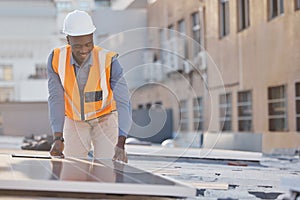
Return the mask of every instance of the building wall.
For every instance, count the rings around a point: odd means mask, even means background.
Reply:
[[[203,42],[207,55],[207,69],[203,71],[196,70],[184,76],[189,80],[197,96],[204,96],[204,130],[211,132],[220,132],[219,115],[219,97],[226,92],[230,92],[232,96],[232,130],[226,132],[239,132],[238,125],[238,91],[252,90],[252,119],[253,127],[250,132],[264,134],[262,145],[265,152],[271,152],[273,148],[288,147],[300,147],[299,133],[296,129],[295,83],[300,81],[300,43],[299,31],[300,11],[295,11],[295,1],[284,1],[284,13],[270,20],[268,16],[268,0],[249,0],[250,20],[250,27],[238,32],[238,24],[237,1],[229,0],[229,19],[230,33],[224,37],[220,37],[219,30],[219,0],[205,1],[205,5],[200,1],[183,1],[175,4],[167,0],[159,0],[148,7],[148,26],[167,27],[173,23],[177,26],[176,22],[184,16],[188,28],[190,14],[196,10],[204,12],[202,28],[205,38]],[[287,131],[281,131],[273,132],[269,131],[268,87],[278,86],[286,84],[287,96]],[[182,88],[180,81],[171,76],[163,80],[163,84],[170,85],[170,91],[176,91],[176,96],[187,98],[191,109],[192,105],[192,97],[186,88]],[[145,97],[157,92],[154,88],[145,87],[139,91]],[[150,41],[159,47],[159,33],[149,35]],[[143,98],[133,101],[136,107],[138,100],[140,105],[144,99],[146,103],[149,98]],[[191,29],[186,28],[187,35],[191,36]],[[188,131],[193,131],[192,126],[190,121]],[[190,51],[187,59],[193,60]],[[164,20],[160,20],[162,15],[167,16]],[[167,97],[163,102],[168,102]],[[160,97],[165,97],[161,93]],[[191,117],[192,110],[189,111]],[[290,140],[285,140],[286,136]],[[178,119],[178,116],[173,118]]]
[[[238,132],[237,115],[237,91],[252,90],[253,118],[253,132],[271,134],[264,138],[264,148],[270,150],[272,146],[279,148],[281,139],[281,145],[285,147],[289,146],[294,147],[299,147],[300,141],[296,131],[295,94],[295,82],[299,82],[300,72],[299,36],[300,27],[296,25],[300,20],[300,12],[295,10],[294,1],[284,1],[284,14],[271,20],[268,19],[268,6],[267,1],[256,0],[250,1],[250,27],[240,32],[237,30],[237,1],[229,1],[230,5],[230,34],[220,39],[218,27],[218,1],[206,1],[206,47],[209,54],[218,67],[223,78],[226,90],[232,93],[233,97],[233,131]],[[268,87],[280,85],[286,85],[287,95],[288,131],[281,133],[269,132],[268,113]],[[214,87],[213,74],[211,71],[212,66],[208,65],[208,83],[210,87]],[[291,138],[297,142],[291,143],[283,140],[286,136]],[[217,99],[219,91],[211,91]],[[278,142],[271,142],[276,140]]]
[[[178,57],[180,57],[191,64],[191,68],[196,68],[197,66],[193,65],[193,58],[192,45],[194,41],[192,39],[192,29],[191,14],[195,12],[199,12],[199,15],[203,13],[202,7],[204,2],[200,1],[188,1],[180,0],[175,3],[169,0],[165,0],[161,1],[156,1],[153,3],[148,5],[148,27],[154,27],[148,31],[148,45],[154,48],[152,50],[158,57],[158,61],[156,64],[162,66],[163,79],[159,81],[158,74],[154,73],[154,77],[144,77],[149,80],[142,86],[137,88],[133,91],[132,98],[133,108],[138,108],[139,105],[154,104],[158,101],[166,108],[173,108],[173,128],[175,135],[181,133],[180,128],[181,117],[180,114],[180,101],[185,100],[188,102],[188,109],[193,110],[193,99],[204,93],[205,87],[202,78],[202,72],[198,69],[189,73],[184,73],[180,70],[172,70],[166,74],[166,68],[170,67],[168,63],[160,55],[160,50],[162,49],[172,52],[168,45],[163,45],[165,41],[172,39],[170,35],[183,38],[188,44],[187,57],[183,57],[185,53],[179,53]],[[185,22],[185,34],[181,35],[178,32],[178,22],[183,19]],[[188,132],[193,132],[193,112],[189,112],[188,115],[189,120],[188,127]],[[164,40],[161,42],[160,33],[162,29],[164,36]],[[167,28],[171,25],[174,25],[174,30],[170,32]],[[202,36],[201,46],[204,44],[203,35]],[[204,27],[201,27],[202,35],[204,31]]]
[[[144,83],[144,81],[140,75],[141,71],[141,67],[144,63],[144,59],[143,57],[146,46],[147,39],[146,39],[145,35],[147,35],[147,20],[146,9],[117,10],[112,10],[109,8],[99,8],[94,10],[92,15],[94,20],[95,25],[97,29],[95,33],[95,38],[96,44],[102,46],[103,48],[111,50],[117,52],[119,60],[124,70],[124,74],[128,84],[129,88],[134,88]]]
[[[0,56],[1,60],[0,65],[8,65],[12,67],[12,76],[11,80],[0,80],[0,86],[1,90],[6,90],[8,94],[0,94],[2,101],[21,101],[25,99],[33,101],[38,101],[42,98],[35,98],[37,93],[47,91],[47,87],[45,87],[46,79],[46,74],[44,74],[42,78],[37,76],[36,65],[42,66],[45,69],[48,56],[52,49],[58,42],[55,36],[59,33],[56,28],[56,9],[55,4],[51,1],[28,1],[20,3],[20,1],[14,0],[10,1],[0,1],[0,26],[2,27],[0,33]],[[29,79],[30,76],[40,79],[39,83],[35,84],[33,83],[32,79]],[[25,86],[29,84],[37,89],[35,91],[30,87]],[[42,100],[47,101],[47,95],[44,95]],[[20,91],[23,89],[27,91]],[[7,90],[8,87],[10,91]]]
[[[36,135],[41,135],[46,134],[51,135],[52,133],[49,122],[48,111],[48,106],[47,102],[36,102],[20,103],[16,103],[10,102],[12,103],[0,103],[0,117],[2,122],[0,124],[0,135],[19,136],[29,136],[33,134]]]

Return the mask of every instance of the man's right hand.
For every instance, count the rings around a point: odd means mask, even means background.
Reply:
[[[55,140],[50,151],[50,155],[53,156],[58,156],[62,158],[64,158],[63,149],[64,151],[64,144],[63,142],[59,140]]]

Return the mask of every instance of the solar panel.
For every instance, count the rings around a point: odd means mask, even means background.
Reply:
[[[154,196],[187,197],[196,195],[196,189],[177,181],[150,173],[122,163],[109,160],[94,160],[71,158],[62,159],[54,158],[50,159],[34,156],[36,158],[12,157],[8,155],[0,155],[0,191],[10,191],[8,190],[37,192],[46,191],[50,193],[60,192],[69,193],[111,194],[147,195]]]

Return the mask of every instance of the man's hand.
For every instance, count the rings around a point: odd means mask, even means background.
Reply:
[[[64,151],[64,143],[62,141],[58,140],[54,141],[54,142],[50,151],[50,155],[53,156],[61,156],[59,157],[64,158],[63,149]]]
[[[122,161],[126,163],[128,162],[127,153],[126,155],[125,147],[124,149],[126,137],[124,136],[119,136],[117,145],[115,147],[115,154],[113,158],[113,161]]]
[[[121,161],[127,163],[128,161],[127,155],[125,149],[120,148],[117,146],[115,146],[115,154],[113,158],[113,161]]]

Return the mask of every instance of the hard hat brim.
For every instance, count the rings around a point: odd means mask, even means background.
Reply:
[[[73,33],[65,31],[63,31],[63,33],[69,36],[80,36],[89,35],[95,32],[96,28],[95,26],[91,31],[78,33]]]

